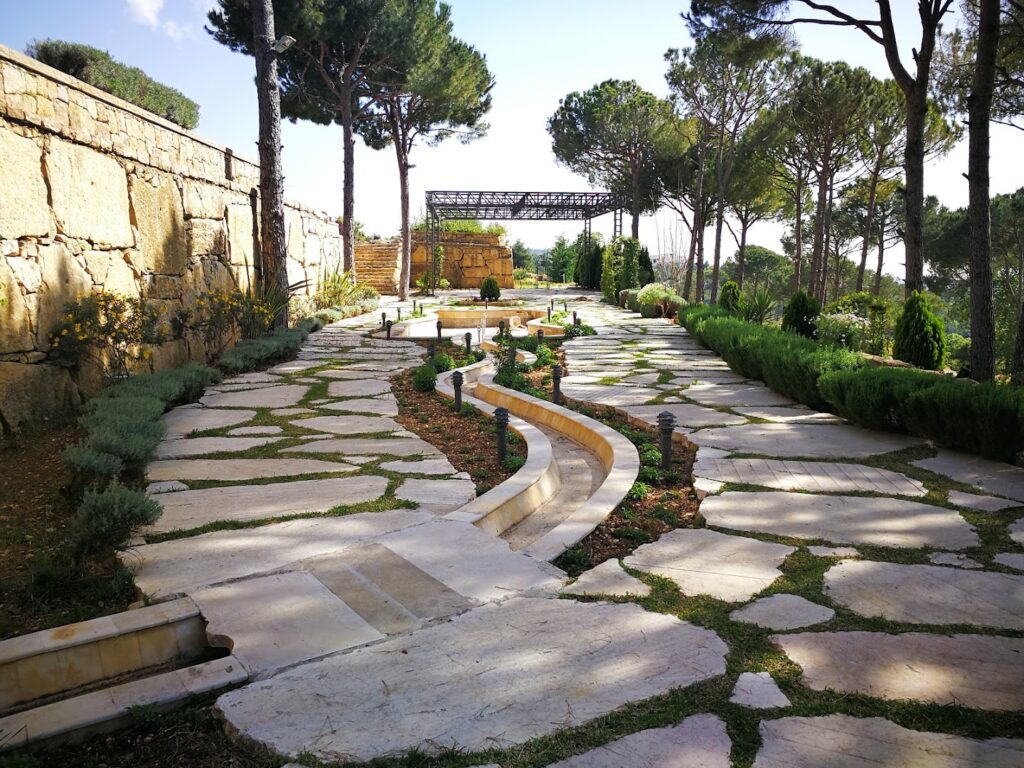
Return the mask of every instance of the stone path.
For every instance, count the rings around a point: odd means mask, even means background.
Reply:
[[[595,307],[584,317],[600,334],[566,342],[571,397],[617,406],[633,417],[653,425],[666,409],[677,417],[677,430],[698,446],[693,478],[704,498],[699,509],[708,528],[672,531],[623,559],[625,566],[672,580],[686,596],[710,596],[731,604],[730,621],[776,631],[771,643],[801,669],[800,687],[898,701],[961,706],[980,711],[1024,711],[1024,574],[1024,469],[940,449],[932,458],[902,458],[898,451],[924,446],[919,438],[852,427],[833,415],[813,412],[734,372],[680,328],[605,307]],[[885,766],[1024,766],[1024,740],[994,739],[984,741],[902,728],[884,719],[833,716],[763,720],[756,768],[795,768]],[[741,673],[729,701],[748,707],[791,707],[791,700],[766,671]],[[568,593],[640,598],[614,560],[582,575]],[[811,557],[827,559],[822,582],[807,584],[801,594],[771,594],[784,570]],[[592,754],[595,763],[614,746],[635,747],[664,738],[658,729],[639,733],[562,764],[581,767]],[[876,629],[879,618],[891,622],[885,632]]]

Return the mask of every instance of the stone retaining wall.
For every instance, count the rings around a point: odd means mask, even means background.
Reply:
[[[503,236],[497,234],[441,232],[440,243],[444,249],[444,277],[449,280],[452,288],[479,288],[484,278],[491,276],[496,278],[501,288],[514,288],[512,253]],[[425,232],[414,230],[412,244],[411,279],[413,283],[429,266],[429,258]]]
[[[258,165],[236,157],[231,150],[0,45],[0,315],[0,433],[16,427],[35,412],[51,412],[75,403],[84,381],[46,363],[49,332],[66,303],[89,291],[107,290],[156,300],[171,311],[191,302],[200,292],[248,286],[258,248]],[[323,262],[334,264],[341,256],[341,236],[334,218],[290,203],[286,212],[289,279],[308,281],[307,293],[313,292]],[[205,356],[196,340],[178,340],[154,350],[153,367],[162,368]]]

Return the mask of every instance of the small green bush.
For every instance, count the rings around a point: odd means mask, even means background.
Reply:
[[[578,326],[571,324],[567,324],[563,325],[564,339],[570,339],[582,336],[587,336],[596,335],[596,330],[592,327],[584,323],[580,323]]]
[[[415,369],[413,376],[413,386],[416,391],[423,392],[430,392],[434,391],[436,385],[437,371],[431,364],[425,364]]]
[[[78,500],[87,489],[103,490],[120,477],[124,467],[124,461],[118,456],[102,452],[86,444],[80,443],[69,447],[62,453],[62,459],[72,472],[72,478],[68,490],[69,496]]]
[[[647,445],[640,452],[640,457],[642,465],[649,467],[660,467],[662,460],[662,454],[659,449],[652,445]]]
[[[868,330],[868,320],[852,313],[835,313],[833,314],[821,314],[816,321],[817,337],[821,343],[844,348],[855,351],[860,350]]]
[[[862,370],[834,371],[823,376],[818,385],[824,397],[839,415],[859,425],[873,429],[903,431],[907,429],[903,406],[913,392],[936,385],[938,377],[934,374],[917,371],[880,366],[866,368]]]
[[[638,479],[645,484],[654,485],[660,481],[660,473],[658,468],[650,466],[644,466],[640,468],[638,475]]]
[[[448,355],[440,351],[439,353],[435,354],[431,362],[431,364],[437,373],[452,370],[455,366],[453,359]]]
[[[750,294],[745,297],[741,306],[743,316],[745,320],[762,325],[775,308],[777,302],[770,289],[765,286],[756,286]]]
[[[289,359],[295,355],[310,333],[323,327],[323,320],[316,318],[309,318],[293,328],[277,329],[265,337],[253,339],[243,339],[233,348],[224,353],[217,361],[216,366],[227,373],[235,374],[247,372],[269,364]]]
[[[636,298],[641,315],[646,318],[661,317],[674,317],[679,309],[686,301],[667,285],[660,283],[650,283],[638,291]]]
[[[817,317],[820,313],[820,305],[818,301],[802,290],[798,290],[790,299],[785,308],[782,324],[782,329],[809,338],[813,338],[815,334],[816,322]]]
[[[949,333],[946,338],[947,360],[950,366],[959,371],[965,367],[969,367],[970,361],[970,339],[955,333]]]
[[[113,59],[109,53],[87,45],[57,40],[32,41],[26,51],[29,56],[85,82],[145,109],[188,129],[195,128],[199,118],[199,107],[195,102],[185,97],[180,91],[162,84],[148,77],[141,69],[128,66]]]
[[[526,461],[526,457],[516,456],[507,456],[503,463],[504,468],[510,471],[515,472],[522,468]]]
[[[743,295],[739,286],[735,281],[729,280],[722,285],[718,300],[718,305],[727,312],[735,314],[739,314],[743,301]]]
[[[482,282],[480,290],[480,296],[481,300],[497,301],[501,295],[500,287],[496,279],[492,276],[487,276]]]
[[[942,322],[931,312],[924,294],[916,291],[905,302],[902,314],[896,324],[893,347],[893,356],[918,367],[930,370],[941,370],[945,361],[946,347],[945,331]]]
[[[70,540],[71,554],[76,563],[80,563],[92,556],[111,549],[120,549],[126,547],[134,530],[153,523],[161,516],[161,506],[141,492],[115,483],[102,491],[87,491],[72,523]]]
[[[629,499],[637,501],[643,500],[652,490],[651,486],[643,482],[635,482],[631,487],[627,495]]]

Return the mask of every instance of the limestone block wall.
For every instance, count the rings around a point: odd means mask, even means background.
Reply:
[[[396,294],[400,274],[401,238],[390,238],[392,239],[357,242],[354,251],[355,268],[359,281],[367,283],[383,295]]]
[[[514,288],[512,253],[503,236],[497,234],[441,232],[439,241],[444,249],[444,277],[450,281],[452,288],[478,288],[486,277],[495,276],[501,288]],[[413,283],[429,268],[431,260],[426,240],[427,232],[414,231],[412,244],[411,277]]]
[[[199,292],[248,286],[259,247],[258,216],[258,166],[206,139],[0,45],[0,309],[0,432],[11,429],[37,412],[52,411],[73,403],[85,382],[47,363],[48,333],[68,302],[89,291],[106,290],[153,299],[171,311],[190,303]],[[327,215],[290,203],[286,212],[289,280],[308,281],[306,292],[312,295],[321,266],[341,258],[341,237],[336,221]],[[197,341],[184,338],[154,350],[153,365],[158,369],[204,356]]]

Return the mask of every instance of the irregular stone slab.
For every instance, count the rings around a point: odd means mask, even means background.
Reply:
[[[360,379],[362,380],[332,381],[328,386],[328,397],[365,397],[388,393],[391,391],[390,383],[386,381],[377,379]]]
[[[339,368],[322,371],[316,374],[319,377],[327,378],[335,380],[364,380],[368,377],[366,371],[362,370],[352,370]]]
[[[1016,507],[1021,506],[1021,502],[996,497],[979,495],[955,490],[949,490],[948,495],[949,502],[955,505],[982,512],[997,512]]]
[[[323,416],[304,419],[291,422],[296,426],[326,433],[346,435],[387,433],[400,431],[404,428],[392,419],[384,417],[356,415],[346,415],[344,416]]]
[[[628,414],[653,425],[657,425],[657,416],[662,412],[667,411],[676,416],[677,425],[694,428],[743,424],[748,420],[742,417],[691,404],[680,403],[642,406],[630,406],[625,409]]]
[[[732,703],[752,709],[771,709],[789,707],[791,702],[780,689],[768,672],[761,672],[757,673],[745,672],[740,675],[729,700]]]
[[[1020,553],[1005,553],[999,554],[994,557],[995,562],[1010,568],[1020,571],[1024,571],[1024,554]]]
[[[398,416],[398,405],[393,396],[376,398],[356,398],[327,403],[321,406],[324,410],[358,413],[372,414],[384,416]]]
[[[175,480],[162,482],[154,482],[147,485],[146,489],[146,493],[150,495],[156,495],[166,493],[188,490],[189,486]]]
[[[233,486],[184,491],[159,497],[164,514],[152,525],[145,529],[146,533],[158,533],[195,528],[212,522],[229,521],[252,521],[300,514],[325,512],[337,506],[357,504],[378,498],[384,494],[387,486],[387,478],[372,476],[310,480],[250,486]]]
[[[384,637],[309,573],[293,572],[239,581],[201,590],[191,595],[207,623],[206,633],[214,646],[228,647],[250,674],[251,679],[261,679],[286,666],[378,640]]]
[[[661,576],[674,581],[685,595],[705,594],[729,602],[745,601],[768,586],[782,574],[778,568],[789,554],[797,550],[791,547],[738,536],[733,536],[706,529],[676,529],[665,534],[656,542],[642,545],[623,561],[626,566]]]
[[[722,720],[714,715],[702,714],[688,717],[676,726],[641,731],[624,737],[598,748],[553,764],[549,768],[650,768],[730,768],[731,743]]]
[[[979,544],[976,533],[955,510],[899,499],[834,496],[780,492],[729,492],[704,500],[700,511],[709,524],[726,528],[808,539],[823,539],[830,542],[908,548],[933,547],[955,551]]]
[[[510,550],[507,543],[471,524],[457,521],[435,520],[429,524],[388,534],[378,540],[382,545],[460,595],[483,603],[501,600],[523,592],[540,592],[553,595],[562,584],[561,580],[552,576],[533,558]]]
[[[750,424],[738,426],[705,430],[692,438],[698,444],[734,451],[780,457],[862,458],[904,449],[922,443],[923,439],[887,433],[874,432],[846,425],[794,424]]]
[[[196,438],[163,440],[157,447],[154,455],[154,459],[163,459],[205,455],[219,453],[240,452],[267,445],[284,439],[280,437],[202,437]]]
[[[908,565],[869,561],[845,561],[831,568],[824,576],[824,590],[831,599],[864,616],[870,617],[879,616],[895,621],[926,624],[962,624],[1024,630],[1024,576],[984,571],[973,571],[929,565]]]
[[[621,387],[613,385],[571,385],[563,388],[564,394],[572,399],[604,405],[615,406],[627,406],[642,405],[662,393],[657,389],[642,387]]]
[[[736,407],[732,410],[745,416],[778,423],[840,424],[844,421],[841,418],[832,414],[815,411],[805,407],[783,407],[764,406],[760,407]]]
[[[835,616],[835,610],[812,602],[796,595],[786,594],[777,594],[762,598],[730,614],[730,619],[776,630],[796,629],[829,621]]]
[[[650,587],[638,579],[624,571],[617,560],[612,559],[604,562],[580,575],[574,583],[562,590],[563,594],[580,595],[636,596],[643,597],[648,596],[651,591]]]
[[[416,461],[394,461],[382,463],[379,467],[384,470],[404,474],[447,475],[454,475],[456,470],[446,457]]]
[[[845,715],[832,715],[823,717],[795,717],[761,721],[759,727],[762,743],[753,768],[878,768],[882,766],[905,768],[1015,768],[1024,763],[1024,741],[999,738],[982,741],[944,734],[909,730],[882,718],[857,718]]]
[[[272,386],[260,389],[205,395],[199,402],[208,407],[241,408],[281,408],[295,406],[305,395],[309,388],[305,385],[289,384],[288,385]]]
[[[417,503],[420,507],[437,514],[441,514],[453,511],[463,506],[476,497],[475,484],[467,480],[439,480],[411,479],[406,481],[395,491],[395,497]]]
[[[163,415],[162,420],[166,430],[165,434],[167,438],[187,436],[193,432],[224,428],[248,421],[256,416],[256,411],[236,410],[218,410],[191,405],[176,408]]]
[[[222,380],[221,385],[232,385],[277,383],[281,383],[282,379],[278,376],[273,375],[267,372],[250,372],[241,374]]]
[[[960,553],[941,552],[939,553],[933,553],[929,556],[929,560],[932,564],[970,569],[980,569],[984,567],[979,562]]]
[[[1006,497],[1024,503],[1024,469],[971,454],[940,450],[935,457],[911,462],[914,465],[969,485],[974,485],[990,493]]]
[[[282,453],[311,453],[370,454],[408,457],[416,455],[431,456],[442,455],[437,448],[423,440],[410,438],[379,439],[375,438],[350,438],[348,439],[328,439],[284,449]]]
[[[269,435],[282,434],[283,428],[272,425],[266,425],[264,426],[258,426],[240,427],[229,431],[227,435],[234,436]]]
[[[821,557],[830,557],[846,559],[860,557],[860,553],[856,548],[850,547],[811,546],[807,548],[811,555]]]
[[[305,459],[282,458],[278,459],[175,460],[157,461],[147,466],[147,479],[152,480],[187,480],[240,481],[264,478],[297,476],[324,473],[338,473],[355,471],[356,467],[344,463]]]
[[[311,360],[294,360],[280,364],[269,369],[267,373],[276,374],[286,374],[306,371],[315,368],[322,367],[323,363],[319,361]]]
[[[923,484],[900,473],[856,464],[843,463],[761,459],[733,459],[707,458],[701,451],[693,470],[695,475],[718,481],[762,486],[782,490],[803,490],[828,493],[855,492],[870,492],[888,495],[923,496],[928,492]]]
[[[523,598],[473,610],[450,621],[372,646],[302,666],[221,696],[216,706],[234,730],[292,758],[305,750],[318,758],[363,761],[402,754],[415,747],[434,754],[449,747],[470,751],[507,747],[588,722],[633,701],[642,700],[725,673],[726,646],[713,632],[627,604],[582,604],[574,601]]]
[[[294,520],[255,528],[214,532],[193,537],[140,546],[121,554],[122,561],[137,569],[135,581],[142,593],[152,598],[164,597],[239,578],[279,570],[292,563],[321,556],[331,555],[365,540],[379,537],[396,530],[420,525],[433,517],[428,513],[411,510],[392,510],[378,513],[364,513],[345,516]]]
[[[1016,711],[1024,708],[1024,639],[981,635],[937,635],[918,633],[891,634],[875,632],[854,631],[834,633],[809,633],[775,636],[771,639],[803,669],[802,682],[814,690],[833,690],[892,700],[908,699],[924,703],[956,704],[970,708],[999,711]]]
[[[272,416],[287,417],[298,415],[315,413],[314,409],[304,408],[285,408],[281,409],[275,409],[270,411]]]
[[[688,387],[683,393],[686,398],[695,402],[706,405],[733,406],[787,406],[797,404],[790,399],[778,394],[764,386],[728,384],[699,384]]]
[[[1019,544],[1024,545],[1024,517],[1009,526],[1009,533],[1012,540]]]

